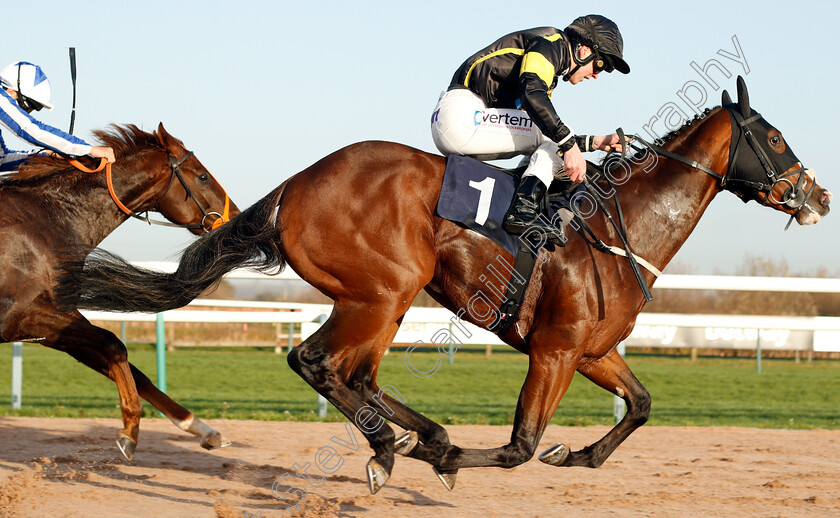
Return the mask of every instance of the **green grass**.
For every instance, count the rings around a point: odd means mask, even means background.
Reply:
[[[700,359],[692,363],[689,358],[630,355],[628,363],[653,397],[650,425],[703,426],[740,426],[766,428],[840,429],[840,361],[822,361],[795,363],[791,360],[763,360],[763,374],[756,374],[755,359]],[[316,394],[287,367],[285,355],[275,355],[272,350],[236,349],[181,350],[167,354],[168,394],[201,417],[272,420],[316,420]],[[444,358],[438,372],[425,379],[414,376],[405,365],[403,351],[397,349],[384,358],[379,373],[379,385],[393,385],[413,408],[443,424],[512,424],[517,398],[527,370],[527,356],[497,349],[489,359],[482,351],[459,350],[452,365]],[[83,366],[65,354],[28,343],[24,349],[23,409],[13,412],[10,407],[11,344],[1,344],[0,355],[0,415],[120,418],[116,388],[109,380]],[[577,374],[552,421],[564,425],[612,424],[612,396]],[[129,347],[131,361],[155,380],[155,352],[151,346],[137,345]],[[420,370],[430,370],[439,355],[417,351],[412,354],[413,365]],[[339,421],[345,419],[331,406],[327,420]],[[144,416],[158,418],[158,413],[145,403]]]

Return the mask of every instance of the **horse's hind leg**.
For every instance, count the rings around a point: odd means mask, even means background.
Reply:
[[[390,426],[363,409],[374,394],[372,389],[375,373],[382,354],[396,333],[400,316],[393,311],[388,311],[365,305],[353,310],[337,303],[330,318],[316,332],[288,355],[288,362],[292,369],[356,425],[365,436],[375,453],[367,465],[369,486],[372,493],[377,492],[389,478],[394,465],[394,433]]]
[[[405,429],[405,433],[398,436],[396,441],[397,453],[413,458],[427,462],[433,465],[436,473],[447,489],[452,490],[454,486],[457,469],[445,470],[438,465],[439,460],[451,445],[448,434],[442,426],[412,409],[390,395],[387,390],[378,389],[374,384],[373,389],[376,395],[367,401],[369,406],[382,408],[390,421]]]
[[[648,420],[650,408],[650,397],[647,391],[633,374],[621,356],[614,349],[605,356],[593,362],[580,366],[578,371],[599,386],[624,399],[628,407],[628,411],[624,418],[601,439],[580,451],[570,453],[560,462],[553,462],[550,455],[544,455],[539,459],[553,465],[599,467],[629,435]]]

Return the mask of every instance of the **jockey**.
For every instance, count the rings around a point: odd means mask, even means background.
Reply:
[[[48,79],[39,66],[23,61],[11,64],[0,70],[0,124],[27,142],[45,149],[48,154],[55,152],[71,156],[89,155],[96,158],[105,158],[112,164],[115,160],[114,153],[111,147],[92,146],[81,139],[38,121],[29,115],[33,111],[38,111],[44,108],[51,111],[53,107],[49,102],[51,93]],[[23,151],[12,151],[7,148],[0,133],[0,172],[14,171],[31,156],[42,152],[38,149]]]
[[[558,230],[546,227],[538,218],[538,207],[555,175],[564,167],[569,179],[582,183],[587,167],[581,151],[621,150],[618,134],[595,136],[576,135],[573,129],[561,120],[551,103],[550,96],[560,78],[573,86],[588,78],[596,79],[601,72],[629,73],[629,67],[622,57],[623,39],[615,23],[599,14],[576,18],[563,32],[551,26],[524,30],[506,35],[467,59],[456,72],[447,91],[441,95],[432,117],[432,135],[436,146],[444,155],[457,154],[487,160],[510,158],[517,155],[531,155],[503,224],[505,231],[519,235],[529,228],[537,227],[550,234]]]

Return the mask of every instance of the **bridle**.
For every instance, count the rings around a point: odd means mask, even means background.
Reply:
[[[809,170],[803,167],[790,172],[779,175],[773,167],[772,162],[753,134],[750,125],[762,118],[757,112],[746,120],[734,109],[725,107],[736,122],[739,129],[737,141],[733,130],[730,142],[730,164],[727,173],[723,175],[698,162],[667,150],[649,142],[637,135],[631,135],[632,140],[637,141],[659,155],[679,162],[704,172],[716,179],[721,189],[730,191],[743,199],[747,196],[736,189],[738,184],[745,185],[759,192],[766,192],[763,201],[756,196],[756,200],[765,205],[769,205],[767,201],[785,205],[795,210],[784,230],[787,230],[793,220],[807,204],[816,186],[815,176],[811,170],[813,185],[806,195],[802,195],[802,184]],[[618,192],[610,179],[610,175],[606,174],[605,179],[609,183],[617,211],[618,221],[614,219],[598,194],[595,193],[589,181],[584,179],[585,186],[600,209],[611,223],[622,242],[624,249],[609,246],[597,237],[572,202],[568,206],[576,217],[583,231],[592,239],[591,244],[596,248],[604,252],[624,256],[628,259],[632,271],[638,282],[646,301],[652,301],[653,297],[639,267],[640,262],[657,277],[661,272],[633,253],[628,242],[626,227],[618,197]],[[738,177],[737,158],[741,137],[745,137],[762,165],[768,182],[754,182]],[[609,173],[613,168],[626,166],[627,140],[622,129],[616,130],[622,149],[618,161],[605,160],[602,171]],[[790,185],[780,201],[772,200],[772,194],[775,186],[781,181]],[[596,173],[603,172],[588,162],[587,168]],[[789,178],[798,173],[799,177],[795,185]],[[634,147],[640,153],[644,150]],[[801,198],[799,205],[794,204]]]
[[[769,206],[769,202],[795,209],[784,229],[787,230],[796,216],[805,208],[817,185],[813,170],[803,167],[800,161],[796,163],[801,167],[779,175],[770,158],[757,140],[750,126],[763,118],[756,112],[746,120],[737,109],[724,107],[729,112],[739,131],[738,137],[733,131],[730,143],[730,159],[728,172],[723,175],[695,161],[669,151],[646,141],[638,135],[633,135],[632,139],[639,142],[661,156],[678,161],[713,176],[720,182],[720,189],[732,192],[744,201],[754,199],[760,203]],[[745,139],[755,154],[764,170],[766,181],[756,181],[738,177],[737,160],[741,142]],[[773,192],[779,183],[785,183],[789,185],[781,199],[777,200],[773,198]],[[765,193],[763,200],[757,196],[750,198],[738,188],[742,186],[755,190],[754,194]],[[803,185],[807,176],[811,176],[812,184],[806,195],[803,191]],[[795,184],[789,177],[799,174]],[[622,150],[622,159],[626,150]]]
[[[730,166],[727,174],[728,180],[722,184],[722,189],[728,184],[741,184],[753,189],[757,192],[765,192],[764,200],[756,198],[762,205],[769,205],[768,201],[779,205],[783,205],[795,210],[784,229],[787,230],[794,219],[807,204],[817,185],[814,171],[801,166],[801,162],[797,162],[800,167],[792,171],[780,175],[773,166],[771,160],[750,129],[750,124],[762,118],[757,112],[750,117],[745,119],[738,110],[730,109],[730,113],[740,130],[740,134],[736,142],[733,137],[734,149],[730,154]],[[765,172],[768,182],[754,182],[736,177],[735,169],[741,141],[741,135],[745,138],[760,162]],[[780,182],[790,185],[785,191],[780,200],[773,199],[773,191]],[[803,193],[804,180],[810,173],[812,185],[807,194]],[[744,195],[732,188],[728,189],[743,199]],[[797,173],[798,177],[795,185],[789,178]]]
[[[94,173],[105,170],[106,174],[106,181],[111,198],[123,213],[150,224],[190,229],[200,229],[205,232],[212,230],[229,221],[229,197],[225,191],[225,202],[223,213],[212,211],[207,211],[198,200],[185,180],[179,166],[190,157],[194,156],[194,152],[190,151],[179,159],[167,152],[171,174],[167,186],[162,195],[149,206],[143,209],[131,210],[121,202],[114,189],[113,185],[111,164],[103,157],[95,169],[88,168],[75,159],[67,158],[66,161],[81,171],[88,173]],[[184,188],[186,193],[185,200],[192,199],[203,215],[201,222],[197,224],[180,224],[164,221],[150,220],[149,211],[159,211],[158,206],[168,193],[176,177]],[[207,221],[210,216],[218,217],[211,225],[207,227]]]

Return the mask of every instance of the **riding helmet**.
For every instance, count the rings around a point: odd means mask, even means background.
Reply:
[[[27,100],[34,101],[34,109],[38,109],[45,108],[52,111],[53,107],[49,102],[51,95],[51,90],[49,82],[46,76],[40,67],[31,63],[22,61],[13,63],[0,70],[0,84],[4,88],[8,88],[17,91],[19,95],[25,96]]]
[[[576,19],[563,31],[572,42],[588,46],[595,53],[607,56],[614,69],[626,74],[630,71],[629,65],[623,60],[623,39],[617,25],[609,19],[601,15],[591,14]]]

